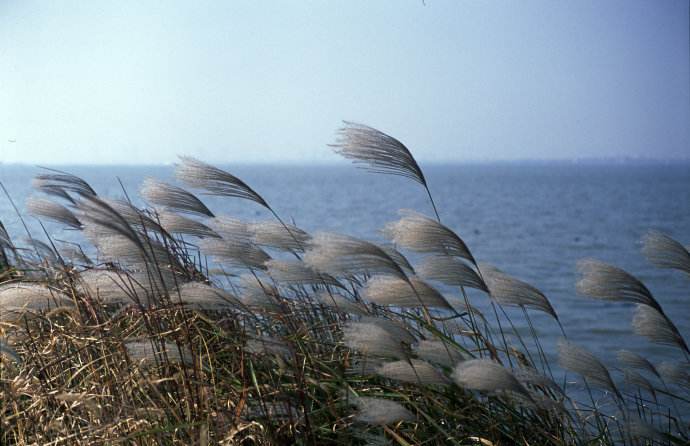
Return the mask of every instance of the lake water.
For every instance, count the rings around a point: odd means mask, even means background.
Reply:
[[[578,296],[574,290],[577,278],[576,263],[581,258],[593,257],[622,267],[645,282],[684,335],[690,342],[690,277],[651,266],[640,253],[640,238],[650,229],[662,230],[686,245],[690,243],[690,164],[579,164],[575,163],[517,164],[490,163],[424,167],[425,172],[443,222],[463,238],[479,261],[491,263],[542,290],[549,298],[571,339],[587,347],[610,365],[615,365],[615,351],[622,348],[631,349],[656,361],[681,359],[676,350],[654,345],[632,333],[630,325],[634,307],[619,303],[604,303]],[[385,223],[397,219],[397,209],[410,208],[433,216],[425,191],[414,183],[398,177],[369,174],[349,165],[327,166],[240,166],[224,167],[246,181],[268,201],[279,215],[309,231],[336,231],[380,241],[379,230]],[[122,197],[119,178],[130,195],[135,196],[145,176],[171,179],[173,167],[60,167],[86,179],[101,196]],[[31,193],[30,178],[41,170],[33,167],[0,165],[0,179],[20,208]],[[271,219],[267,212],[253,203],[236,199],[204,197],[204,201],[217,214],[227,214],[244,219]],[[533,313],[537,328],[551,355],[560,333],[555,323],[541,313]],[[0,218],[14,237],[23,238],[24,232],[6,197],[0,195]],[[57,225],[47,223],[51,235],[72,239],[79,236],[76,232],[65,233]],[[486,308],[486,297],[475,293],[472,302],[481,308]],[[519,311],[511,311],[518,328],[525,327]],[[29,216],[28,221],[35,235],[41,233],[35,220]]]

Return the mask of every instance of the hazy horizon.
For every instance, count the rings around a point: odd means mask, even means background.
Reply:
[[[183,153],[211,163],[276,164],[333,164],[338,158],[328,149],[344,119],[365,123],[399,138],[424,163],[472,163],[525,161],[628,160],[634,162],[690,160],[690,1],[676,0],[660,2],[647,0],[486,2],[422,1],[257,3],[248,1],[190,4],[182,2],[40,2],[12,0],[0,3],[0,162],[33,165],[167,165]]]

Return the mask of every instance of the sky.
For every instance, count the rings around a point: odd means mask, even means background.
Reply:
[[[545,159],[621,158],[690,159],[690,4],[687,0],[465,1],[221,1],[217,2],[131,1],[59,1],[0,0],[0,162],[44,164],[162,164],[176,161],[177,155],[191,155],[213,163],[252,162],[321,163],[338,159],[329,148],[343,119],[367,124],[401,139],[419,160],[430,162]]]

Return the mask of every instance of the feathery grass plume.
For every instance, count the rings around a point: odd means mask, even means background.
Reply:
[[[151,204],[180,212],[200,215],[214,218],[214,214],[208,209],[204,203],[191,193],[183,189],[152,178],[147,178],[142,185],[140,192],[143,198]]]
[[[181,285],[177,288],[180,299],[183,303],[189,307],[201,310],[208,310],[217,311],[237,307],[238,302],[238,298],[222,289],[198,282],[189,282]]]
[[[316,271],[299,260],[283,260],[271,259],[265,263],[269,275],[275,281],[280,284],[290,286],[319,285],[325,285],[341,287],[340,283],[334,278],[326,274],[320,273]]]
[[[411,210],[400,210],[401,219],[387,224],[382,231],[385,236],[399,246],[418,252],[444,254],[463,258],[475,264],[475,260],[463,240],[452,230],[437,221]]]
[[[628,350],[619,350],[617,353],[617,358],[619,362],[627,366],[632,368],[641,370],[645,370],[649,372],[658,377],[660,376],[657,370],[653,364],[645,358],[640,355]]]
[[[453,381],[461,387],[481,391],[493,393],[503,391],[510,391],[530,397],[530,395],[526,388],[522,385],[510,371],[496,362],[486,359],[474,359],[460,362],[454,369],[452,376]]]
[[[105,304],[121,304],[126,305],[134,303],[140,303],[147,306],[157,302],[161,296],[168,294],[176,282],[172,272],[163,269],[157,270],[153,267],[146,268],[140,266],[138,270],[128,271],[120,271],[93,269],[85,271],[79,274],[80,285],[78,290]]]
[[[594,259],[583,259],[578,262],[578,270],[582,273],[582,277],[576,284],[577,292],[598,299],[643,304],[647,305],[661,311],[661,307],[644,284],[632,275],[619,268]]]
[[[381,398],[369,397],[356,397],[353,402],[359,409],[355,419],[357,421],[372,425],[383,425],[405,421],[414,421],[415,417],[412,413],[399,403],[391,400]]]
[[[453,309],[443,296],[435,289],[423,281],[413,276],[405,280],[391,276],[375,276],[367,282],[362,294],[364,299],[382,306],[415,307],[421,307]]]
[[[336,277],[350,276],[358,274],[392,274],[401,278],[405,279],[406,275],[398,264],[384,250],[372,243],[352,237],[340,234],[328,233],[317,233],[308,244],[310,245],[303,258],[305,264],[317,270]]]
[[[283,357],[284,358],[288,358],[292,356],[292,351],[284,340],[267,336],[261,336],[257,338],[251,338],[247,340],[246,347],[247,351],[254,354],[271,354]]]
[[[415,272],[414,268],[403,254],[392,246],[386,245],[377,244],[387,255],[397,263],[400,268],[409,273],[414,274]]]
[[[428,362],[416,359],[400,360],[383,364],[375,370],[376,374],[388,379],[411,383],[415,383],[425,385],[445,385],[450,384],[450,380]]]
[[[166,247],[157,241],[146,237],[144,241],[140,240],[135,241],[118,233],[110,233],[110,229],[106,228],[87,222],[84,225],[84,234],[86,238],[90,240],[97,249],[99,255],[103,260],[126,266],[149,265],[153,266],[157,265],[162,268],[168,268],[170,264],[179,267],[177,260]]]
[[[665,382],[672,383],[690,390],[690,363],[687,362],[683,363],[677,363],[663,362],[656,368]]]
[[[541,311],[551,315],[554,319],[558,320],[558,316],[545,295],[534,287],[524,282],[509,276],[493,266],[482,263],[479,267],[481,274],[488,288],[491,298],[502,305],[526,307]]]
[[[534,368],[529,367],[515,368],[512,372],[518,381],[524,385],[535,386],[549,389],[561,394],[564,394],[559,384],[555,383],[552,379],[544,375]]]
[[[265,263],[272,258],[266,252],[253,243],[247,241],[236,239],[231,240],[223,239],[204,239],[199,244],[201,251],[205,254],[213,257],[226,266],[238,268],[246,268],[260,270],[266,270]]]
[[[650,231],[643,239],[643,253],[652,264],[660,268],[665,268],[676,269],[684,272],[690,275],[690,252],[681,244],[669,236],[658,231]]]
[[[406,350],[403,345],[403,340],[394,333],[385,329],[381,325],[370,322],[348,322],[343,327],[343,340],[346,346],[363,354],[377,356],[399,358],[407,358]]]
[[[90,240],[97,245],[99,236],[112,235],[122,236],[132,242],[138,250],[144,252],[145,249],[139,235],[123,216],[107,202],[95,196],[90,196],[86,195],[77,203],[76,207],[79,213],[78,217],[83,224],[86,236],[92,235],[95,238]],[[90,232],[86,231],[90,226]]]
[[[447,367],[452,367],[461,361],[466,359],[459,349],[451,343],[437,340],[421,340],[412,346],[414,353],[419,357],[427,361]]]
[[[436,255],[432,256],[427,256],[417,268],[418,275],[427,280],[435,280],[451,286],[459,286],[473,288],[488,292],[488,288],[480,276],[469,266],[463,261],[455,257],[444,255]]]
[[[46,199],[32,197],[26,201],[26,207],[28,212],[38,217],[44,217],[76,229],[81,229],[81,223],[69,209],[62,205]]]
[[[74,175],[56,170],[52,169],[46,169],[57,173],[45,174],[40,174],[35,176],[32,182],[32,186],[36,189],[42,191],[47,194],[59,196],[70,201],[73,199],[66,194],[62,194],[55,191],[59,189],[65,192],[70,192],[75,193],[82,197],[97,195],[94,189],[84,180]]]
[[[215,232],[214,230],[202,223],[175,213],[169,212],[159,212],[158,217],[160,224],[168,233],[181,234],[203,238],[207,237],[214,238],[220,238],[220,235]]]
[[[651,395],[656,399],[656,391],[654,387],[650,381],[640,374],[632,370],[624,370],[624,381],[628,384],[634,387],[637,387],[644,390]]]
[[[176,165],[175,175],[177,179],[192,187],[206,190],[208,194],[213,195],[233,197],[241,198],[253,201],[269,209],[270,208],[266,201],[257,193],[241,180],[233,175],[220,169],[190,157],[180,156],[180,164]]]
[[[357,315],[363,315],[367,314],[367,308],[359,303],[353,302],[340,294],[323,291],[323,292],[318,293],[314,296],[316,301],[327,307],[334,309],[335,311]]]
[[[185,348],[182,349],[182,354],[180,354],[180,350],[176,344],[172,342],[163,342],[148,340],[136,340],[130,341],[124,343],[128,356],[131,360],[142,365],[150,365],[156,362],[163,362],[166,357],[170,363],[183,364],[189,364],[193,363],[191,352]],[[152,342],[156,343],[155,348]]]
[[[252,235],[249,229],[249,224],[240,220],[223,215],[207,220],[207,225],[223,238],[227,240],[239,240],[247,242],[252,242]]]
[[[151,218],[146,212],[138,208],[126,200],[118,199],[101,198],[101,200],[110,206],[114,212],[118,213],[131,227],[141,231],[152,230],[163,234],[165,231],[159,223]]]
[[[281,310],[278,300],[279,296],[278,290],[274,287],[265,283],[261,283],[258,279],[251,274],[244,274],[240,276],[240,286],[242,290],[240,297],[240,301],[247,307],[277,312]]]
[[[91,259],[85,254],[81,248],[73,246],[66,246],[60,248],[59,252],[60,252],[61,257],[68,260],[73,263],[78,263],[84,265],[92,265],[93,263]]]
[[[253,240],[257,245],[280,250],[293,252],[296,251],[302,251],[311,237],[307,232],[293,225],[284,225],[278,222],[268,221],[263,221],[249,224],[248,229],[253,236]]]
[[[378,326],[390,333],[399,340],[408,344],[414,344],[417,340],[408,329],[410,327],[403,321],[388,319],[381,316],[372,316],[366,315],[359,318],[359,322],[364,323],[370,323]]]
[[[35,283],[20,283],[0,285],[0,321],[13,321],[22,318],[24,314],[29,314],[49,311],[59,308],[70,308],[74,307],[74,302],[67,296],[60,292],[43,285]]]
[[[620,400],[623,400],[622,396],[613,381],[608,370],[592,353],[581,347],[561,339],[558,344],[558,348],[559,364],[565,369],[581,375],[590,383],[595,386],[611,392],[617,396]]]
[[[633,330],[636,334],[646,337],[653,342],[666,345],[675,346],[683,350],[687,353],[690,353],[687,344],[678,330],[671,320],[666,316],[655,309],[646,305],[638,305],[632,321]]]

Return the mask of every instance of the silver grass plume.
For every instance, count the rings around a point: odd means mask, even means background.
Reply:
[[[176,293],[183,303],[189,307],[201,310],[213,310],[211,311],[225,310],[236,307],[238,303],[238,298],[222,289],[198,282],[188,282],[179,286]]]
[[[98,300],[105,304],[125,304],[140,303],[147,306],[153,304],[162,296],[167,294],[174,287],[175,279],[169,270],[162,269],[156,270],[151,266],[147,272],[146,267],[130,272],[93,269],[84,271],[79,275],[80,283],[79,290],[93,298]]]
[[[76,229],[81,229],[81,223],[69,209],[62,205],[54,202],[50,200],[32,197],[26,203],[27,211],[35,216],[47,218]]]
[[[617,353],[617,360],[621,363],[627,366],[632,368],[641,370],[645,370],[649,372],[658,377],[660,376],[656,368],[650,361],[638,354],[627,350],[619,350]]]
[[[257,193],[241,180],[233,175],[227,172],[193,158],[181,156],[180,163],[176,166],[175,177],[189,186],[205,190],[211,195],[226,196],[247,199],[255,202],[269,209],[270,208],[266,201]]]
[[[401,219],[387,224],[382,231],[385,236],[397,245],[414,251],[427,253],[444,254],[463,258],[475,264],[475,260],[465,243],[455,232],[437,221],[411,210],[400,210]]]
[[[78,217],[86,229],[90,226],[92,235],[97,238],[91,240],[94,244],[98,243],[98,236],[109,234],[116,235],[126,238],[142,252],[146,251],[139,234],[127,221],[123,216],[106,201],[102,200],[95,196],[90,196],[86,195],[77,203],[76,207],[79,213]]]
[[[128,355],[131,360],[142,365],[152,365],[156,362],[163,362],[166,357],[171,363],[182,364],[191,364],[193,361],[191,354],[188,350],[183,348],[181,354],[177,344],[170,342],[163,342],[162,344],[157,341],[143,340],[145,341],[129,341],[124,344]],[[156,343],[155,348],[152,342]]]
[[[131,227],[141,231],[152,230],[163,234],[165,231],[159,223],[147,215],[147,213],[138,208],[126,200],[103,198],[101,200],[110,206],[114,212],[117,212]]]
[[[364,323],[370,323],[378,326],[390,333],[400,341],[409,344],[414,344],[417,340],[409,331],[405,323],[395,320],[385,318],[381,316],[372,316],[366,315],[359,318],[359,322]]]
[[[488,288],[491,298],[502,305],[525,307],[545,312],[558,321],[558,316],[545,295],[536,288],[524,282],[514,278],[504,273],[491,265],[481,264],[479,267],[481,274]]]
[[[633,330],[636,334],[646,337],[655,343],[677,347],[690,354],[687,344],[678,330],[671,320],[666,316],[655,309],[646,305],[638,305],[632,321]]]
[[[232,240],[220,239],[204,239],[199,244],[200,249],[207,255],[212,256],[224,265],[237,268],[246,268],[260,270],[265,270],[265,263],[272,258],[263,250],[251,242],[237,239]]]
[[[368,281],[362,293],[364,299],[382,306],[417,307],[427,307],[434,308],[453,309],[444,297],[435,289],[423,281],[413,276],[405,280],[392,276],[375,276]]]
[[[690,252],[681,244],[669,236],[658,231],[650,231],[643,239],[643,253],[651,263],[660,268],[665,268],[676,269],[684,272],[690,275]]]
[[[510,371],[496,362],[486,359],[473,359],[466,361],[460,362],[455,368],[452,375],[454,382],[461,387],[470,389],[492,393],[506,391],[510,391],[530,397],[530,395],[526,388],[522,385]]]
[[[89,196],[95,196],[97,195],[93,188],[84,180],[72,174],[51,169],[46,169],[56,173],[44,174],[40,174],[35,176],[32,182],[33,187],[48,194],[60,196],[69,200],[73,200],[65,196],[67,194],[61,194],[55,190],[59,189],[65,192],[70,192],[75,193],[82,197]]]
[[[349,322],[343,326],[343,339],[346,346],[368,356],[377,356],[399,358],[406,358],[407,354],[401,339],[393,333],[389,331],[377,324],[369,322]]]
[[[207,225],[223,238],[229,240],[241,240],[247,242],[251,242],[253,237],[249,229],[249,224],[243,221],[227,216],[223,215],[207,220]]]
[[[581,347],[566,341],[560,339],[558,346],[559,364],[565,369],[581,375],[590,383],[595,386],[615,394],[621,401],[623,398],[613,381],[608,370],[592,353]]]
[[[487,286],[477,272],[460,259],[445,255],[427,256],[417,268],[418,275],[427,280],[435,280],[451,286],[459,286],[477,289],[488,292]]]
[[[563,391],[559,384],[555,383],[552,379],[544,375],[534,368],[528,367],[514,369],[513,371],[512,371],[517,380],[524,385],[529,386],[534,386],[543,388],[547,388],[558,393],[563,394]]]
[[[248,228],[253,237],[253,241],[258,245],[285,251],[303,251],[306,244],[311,237],[308,233],[293,225],[284,225],[278,222],[268,221],[251,223]]]
[[[328,274],[320,273],[299,260],[280,260],[272,259],[265,263],[269,276],[279,284],[290,286],[321,285],[325,285],[337,287],[342,287],[340,283],[334,278]]]
[[[644,390],[655,398],[656,398],[656,391],[654,387],[650,381],[640,374],[632,370],[624,370],[624,379],[626,383],[634,387],[637,387]]]
[[[43,285],[31,283],[12,283],[0,286],[0,321],[11,321],[21,319],[22,315],[28,314],[44,312],[60,308],[70,308],[74,307],[74,302],[68,297],[62,293]]]
[[[445,385],[450,384],[450,380],[443,374],[429,363],[425,361],[416,359],[410,359],[408,360],[401,360],[384,363],[375,370],[376,374],[385,378],[398,381],[426,385]]]
[[[193,194],[183,189],[152,178],[147,178],[144,182],[140,191],[143,198],[150,203],[154,205],[163,207],[181,212],[201,215],[203,216],[214,217],[214,214]]]
[[[683,363],[678,363],[662,362],[657,368],[661,376],[666,383],[673,383],[690,391],[690,363],[687,362]]]
[[[315,295],[315,300],[325,306],[342,313],[347,313],[357,315],[363,315],[367,314],[367,308],[359,303],[354,302],[339,294],[323,291]]]
[[[594,259],[585,259],[578,262],[578,270],[582,273],[582,277],[577,283],[576,288],[579,293],[598,299],[643,304],[647,305],[661,311],[661,307],[644,284],[632,275],[619,268]]]
[[[454,366],[465,358],[459,349],[449,342],[445,342],[437,340],[421,340],[412,346],[414,353],[419,357],[427,361],[447,367],[452,367]]]
[[[240,300],[246,307],[259,309],[277,312],[281,310],[278,300],[279,296],[278,290],[274,287],[265,283],[260,282],[257,278],[250,274],[243,274],[240,278],[240,285],[242,292],[240,296]]]
[[[361,422],[372,425],[383,425],[405,421],[414,421],[415,417],[412,413],[399,403],[388,399],[369,397],[356,397],[353,402],[359,409],[355,419]]]
[[[180,234],[202,238],[210,237],[211,238],[220,238],[220,236],[212,229],[200,222],[175,213],[162,211],[158,213],[158,217],[160,224],[168,233],[175,234]]]
[[[397,263],[400,268],[409,273],[414,274],[415,272],[414,268],[403,254],[392,246],[386,245],[377,244],[381,249],[383,251],[396,263]]]
[[[340,234],[328,233],[317,233],[310,242],[309,247],[303,258],[304,262],[309,266],[317,270],[336,277],[350,276],[358,274],[392,274],[404,279],[406,275],[398,264],[384,250],[372,243],[352,237]]]

